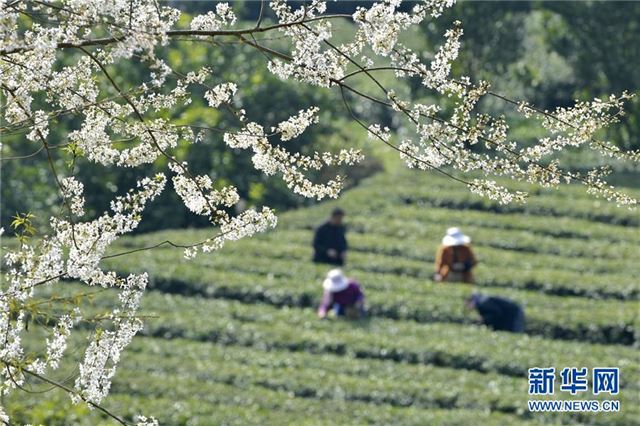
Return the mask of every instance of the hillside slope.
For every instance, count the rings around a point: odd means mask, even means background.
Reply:
[[[129,416],[139,413],[157,416],[162,424],[327,424],[332,423],[413,424],[497,424],[555,423],[640,424],[640,359],[638,353],[640,301],[638,249],[640,242],[639,215],[587,197],[576,187],[557,192],[540,191],[526,206],[500,206],[469,194],[465,188],[444,178],[405,171],[374,176],[336,201],[282,214],[278,228],[263,236],[227,245],[222,251],[186,263],[178,250],[165,247],[108,260],[107,265],[123,273],[149,271],[152,288],[144,298],[145,332],[126,353],[106,405],[113,411]],[[527,369],[533,367],[597,367],[621,367],[621,413],[533,415],[527,411]],[[463,300],[473,289],[467,284],[438,284],[430,281],[434,252],[447,226],[459,226],[471,236],[480,263],[476,273],[477,288],[489,294],[507,296],[524,304],[528,318],[525,335],[493,332],[475,323],[475,316],[462,310]],[[320,281],[329,268],[311,263],[310,232],[336,204],[346,209],[350,247],[346,273],[362,282],[372,316],[357,323],[316,320],[314,309],[321,296]],[[52,424],[99,423],[98,413],[88,416],[55,398],[48,404],[16,400],[24,396],[15,392],[7,407],[22,420]],[[182,229],[125,239],[119,249],[144,247],[168,239],[178,243],[200,240],[212,231]],[[109,297],[96,297],[96,311],[109,304]],[[575,398],[593,399],[590,391]],[[555,398],[570,399],[569,394],[559,393]]]

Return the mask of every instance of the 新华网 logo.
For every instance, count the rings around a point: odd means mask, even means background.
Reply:
[[[589,391],[589,378],[591,378],[591,394],[596,395],[607,394],[613,396],[619,394],[620,380],[619,368],[613,367],[597,367],[592,369],[590,377],[588,368],[567,367],[562,369],[558,375],[560,379],[559,391],[574,395]],[[559,412],[615,412],[620,411],[620,400],[597,400],[528,400],[529,411],[536,412],[552,411]],[[546,368],[537,367],[528,369],[528,394],[532,396],[547,396],[555,394],[556,370],[552,367]]]

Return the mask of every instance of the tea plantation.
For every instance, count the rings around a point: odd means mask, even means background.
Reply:
[[[586,196],[581,188],[567,187],[560,192],[538,191],[526,205],[502,206],[474,196],[467,189],[446,178],[403,171],[374,176],[336,201],[281,214],[278,229],[253,239],[230,244],[218,253],[184,262],[181,251],[168,246],[105,260],[105,265],[122,273],[149,271],[151,288],[144,298],[145,331],[125,353],[105,406],[131,421],[136,414],[154,415],[164,425],[267,424],[380,424],[435,425],[579,424],[640,425],[640,285],[640,215]],[[314,310],[321,297],[321,280],[329,268],[310,263],[312,230],[336,204],[347,210],[350,250],[345,272],[360,281],[366,293],[370,317],[354,323],[338,320],[318,321]],[[476,288],[488,294],[506,296],[523,304],[528,318],[524,335],[492,331],[478,324],[475,314],[463,310],[463,301],[474,289],[469,285],[432,282],[434,252],[448,226],[458,226],[471,236],[479,263],[476,272]],[[621,413],[529,413],[527,369],[533,367],[620,367],[621,390],[617,396],[556,392],[552,399],[618,399],[621,403]],[[94,410],[71,406],[65,393],[54,391],[45,397],[15,392],[4,402],[15,421],[48,424],[113,424]],[[212,234],[210,230],[175,230],[124,239],[117,250],[132,250],[164,241],[193,242]],[[113,295],[105,292],[95,296],[90,310],[100,313],[113,303]],[[76,334],[70,353],[80,359],[86,339]],[[72,379],[74,372],[61,366],[59,380]],[[64,294],[87,290],[68,282]]]

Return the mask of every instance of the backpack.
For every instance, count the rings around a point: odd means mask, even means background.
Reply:
[[[458,259],[457,247],[452,245],[453,253],[453,262],[451,267],[452,271],[457,272],[463,273],[470,272],[473,267],[473,263],[471,259],[469,259],[463,262],[459,262]]]

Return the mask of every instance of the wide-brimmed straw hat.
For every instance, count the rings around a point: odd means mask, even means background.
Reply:
[[[454,246],[467,244],[471,241],[470,237],[464,235],[460,229],[456,227],[448,228],[445,236],[442,240],[442,244],[446,246]]]
[[[328,291],[333,292],[338,292],[343,290],[348,287],[348,281],[341,269],[334,269],[329,271],[326,278],[323,283],[323,288]]]

